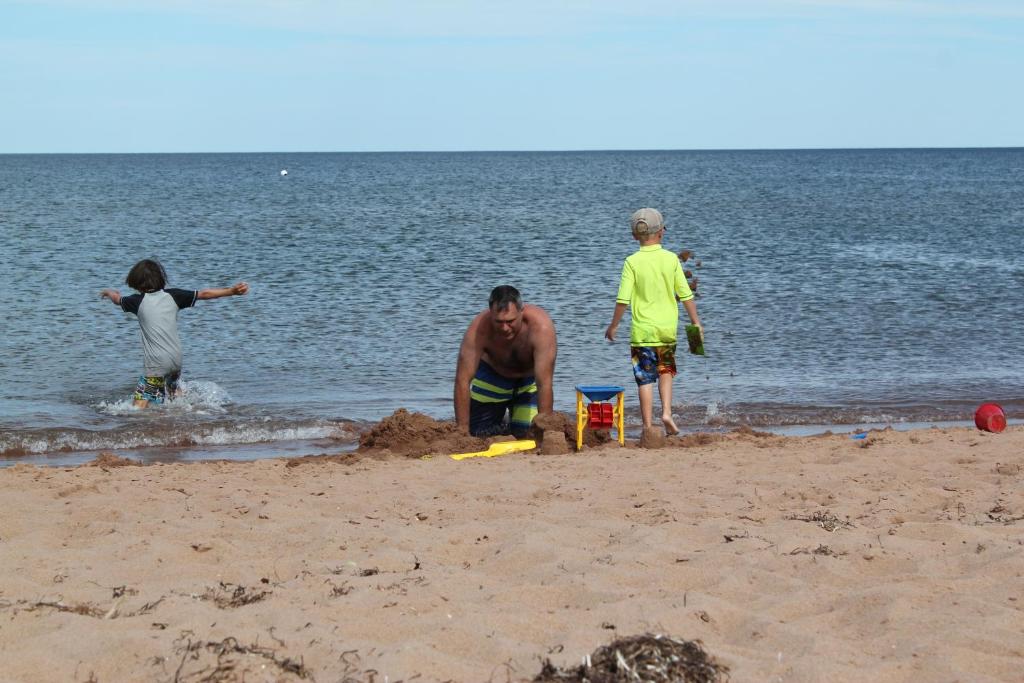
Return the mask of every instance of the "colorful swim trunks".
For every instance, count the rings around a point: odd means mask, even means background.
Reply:
[[[132,400],[144,400],[156,404],[164,403],[165,398],[174,396],[178,389],[180,373],[176,372],[163,376],[140,376]]]
[[[675,359],[676,349],[676,343],[671,345],[651,347],[631,347],[631,357],[634,375],[637,385],[640,386],[657,382],[660,374],[667,374],[676,375],[677,371]]]
[[[498,374],[488,363],[481,361],[471,384],[470,423],[470,435],[483,437],[511,433],[520,438],[526,436],[534,418],[537,414],[537,387],[534,377],[516,378],[508,378]],[[506,412],[509,418],[506,423]]]

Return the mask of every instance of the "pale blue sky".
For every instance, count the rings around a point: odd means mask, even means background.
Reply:
[[[1024,5],[1023,1],[829,0],[518,0],[513,2],[361,0],[93,0],[24,2],[0,0],[0,152],[125,152],[680,149],[1024,146]]]

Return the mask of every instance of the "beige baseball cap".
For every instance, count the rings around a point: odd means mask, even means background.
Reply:
[[[658,210],[651,208],[642,208],[633,213],[631,217],[631,229],[635,235],[652,235],[664,228],[664,221],[662,215]]]

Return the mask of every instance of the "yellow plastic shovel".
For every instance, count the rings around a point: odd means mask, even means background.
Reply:
[[[519,440],[515,441],[504,441],[491,444],[488,450],[484,451],[456,454],[452,454],[450,457],[455,460],[459,460],[476,457],[492,457],[509,453],[534,449],[538,446],[534,440]]]

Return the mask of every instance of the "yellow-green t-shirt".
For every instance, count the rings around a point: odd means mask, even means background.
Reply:
[[[679,313],[677,300],[686,301],[694,297],[687,283],[678,257],[658,244],[641,247],[638,251],[626,258],[623,266],[620,283],[616,299],[617,303],[629,305],[632,319],[630,341],[631,346],[663,346],[676,343]]]

